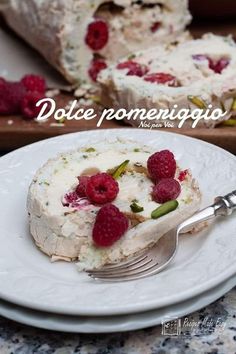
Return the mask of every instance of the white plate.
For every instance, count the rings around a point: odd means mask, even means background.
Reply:
[[[0,315],[12,320],[25,324],[36,327],[50,330],[67,332],[72,333],[104,333],[121,332],[141,329],[157,325],[169,320],[182,317],[200,309],[208,305],[218,299],[231,289],[236,285],[236,276],[233,276],[221,284],[208,291],[189,300],[187,300],[177,304],[154,310],[136,314],[116,316],[95,317],[59,315],[33,310],[18,306],[8,302],[0,301]]]
[[[179,135],[163,132],[128,129],[92,131],[61,136],[34,144],[10,153],[0,159],[0,198],[1,202],[0,221],[0,298],[29,308],[64,314],[101,316],[106,315],[136,313],[173,304],[188,299],[212,288],[236,273],[236,230],[235,215],[224,219],[220,219],[201,234],[182,238],[178,255],[169,268],[158,275],[137,281],[113,284],[99,283],[90,279],[84,274],[79,274],[73,264],[63,263],[51,264],[48,258],[37,249],[30,236],[28,230],[27,216],[25,207],[28,186],[36,170],[49,158],[60,152],[106,138],[111,139],[117,137],[132,138],[138,141],[156,146],[157,149],[168,148],[174,151],[177,159],[183,167],[190,167],[200,183],[201,188],[205,198],[204,204],[209,203],[217,194],[224,194],[236,188],[236,157],[217,147],[198,140]]]

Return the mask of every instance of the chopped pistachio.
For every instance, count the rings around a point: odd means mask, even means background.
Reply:
[[[88,148],[84,151],[87,152],[94,152],[97,150],[95,148],[91,147],[89,148]]]
[[[226,108],[225,107],[224,102],[220,102],[221,106],[222,112],[226,112]]]
[[[51,186],[49,185],[51,184],[46,181],[42,181],[38,183],[40,184],[39,185],[45,184],[43,185]]]
[[[64,117],[63,117],[59,119],[58,122],[58,123],[63,124],[65,122],[66,118]]]
[[[96,95],[92,95],[91,97],[90,95],[90,98],[93,102],[98,104],[102,102],[101,101],[100,97]]]
[[[235,111],[236,109],[236,98],[234,98],[232,105],[231,110]]]
[[[129,60],[131,60],[135,58],[137,56],[133,53],[131,54],[126,58]]]
[[[88,155],[83,155],[82,157],[85,159],[89,158],[88,157]]]
[[[223,126],[227,126],[231,127],[236,126],[236,119],[229,119],[227,120],[222,122],[221,125]]]
[[[188,100],[199,108],[201,109],[205,109],[207,108],[205,102],[203,100],[196,96],[193,96],[189,95],[188,98]]]
[[[118,166],[112,175],[113,178],[116,179],[120,177],[125,171],[126,168],[129,163],[129,160],[126,160]]]
[[[133,202],[130,206],[130,207],[132,211],[132,212],[137,213],[141,212],[145,209],[143,207],[139,205],[135,202]]]
[[[140,149],[138,148],[134,148],[134,150],[132,151],[136,152],[140,152]]]
[[[151,216],[152,219],[156,219],[167,214],[172,211],[173,211],[177,208],[179,204],[177,200],[172,200],[163,204],[154,210],[152,211]]]

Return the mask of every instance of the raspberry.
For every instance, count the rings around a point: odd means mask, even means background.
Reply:
[[[90,177],[89,181],[87,182],[86,193],[88,199],[92,202],[98,204],[104,204],[113,201],[116,197],[119,191],[119,187],[117,182],[113,179],[113,177],[106,173],[99,173],[95,175]]]
[[[151,32],[155,33],[160,27],[161,23],[159,22],[155,22],[155,24],[154,22],[150,28]]]
[[[216,73],[221,74],[221,73],[229,64],[229,60],[224,58],[222,58],[216,62],[212,61],[214,60],[209,59],[209,68],[213,70]]]
[[[63,202],[62,201],[63,206],[69,206],[71,204],[75,203],[77,201],[78,197],[77,193],[75,192],[70,192],[66,194],[65,194]]]
[[[176,162],[173,153],[168,150],[162,150],[162,151],[154,153],[154,154],[150,156],[147,162],[147,165],[148,171],[151,177],[154,181],[158,181],[164,178],[167,178],[174,177],[176,170]]]
[[[2,85],[5,85],[6,84],[6,80],[4,78],[0,77],[0,87],[1,89]]]
[[[128,228],[129,222],[125,215],[115,206],[111,204],[107,204],[100,209],[97,215],[94,226],[92,235],[94,243],[98,246],[103,247],[107,247],[111,246],[124,235]]]
[[[88,72],[92,80],[96,82],[97,80],[98,75],[100,72],[101,71],[107,68],[107,65],[104,60],[98,59],[94,59],[91,63]]]
[[[21,113],[20,112],[20,108],[21,102],[25,94],[25,89],[22,83],[14,82],[8,82],[3,79],[1,79],[0,86],[0,114],[4,114],[8,115]]]
[[[21,103],[21,111],[25,118],[30,119],[37,118],[38,115],[42,107],[42,105],[36,107],[36,103],[40,100],[44,98],[44,96],[42,93],[36,92],[29,92],[25,94]]]
[[[35,75],[31,74],[23,77],[21,81],[23,85],[24,85],[27,91],[32,91],[30,92],[36,91],[44,94],[46,90],[46,84],[44,78],[38,75]]]
[[[217,61],[215,61],[206,55],[201,54],[197,54],[192,56],[193,59],[199,61],[207,60],[208,61],[208,65],[210,69],[214,71],[216,73],[221,74],[222,71],[228,66],[230,61],[226,58],[222,58]]]
[[[154,186],[153,190],[152,195],[154,201],[161,204],[171,200],[177,199],[181,191],[181,187],[179,183],[179,182],[172,178],[166,178],[161,180],[158,184]]]
[[[84,198],[88,195],[86,195],[86,190],[87,184],[90,178],[91,177],[86,176],[83,176],[79,177],[79,182],[78,186],[77,186],[75,191],[78,197],[83,198]]]
[[[88,200],[83,198],[80,198],[75,191],[73,191],[65,194],[63,199],[62,200],[62,204],[64,207],[68,207],[77,208],[78,210],[88,206],[89,204]]]
[[[93,22],[88,25],[87,33],[85,39],[86,44],[93,50],[96,51],[100,50],[107,44],[109,37],[109,33],[107,23],[103,20],[99,19],[95,19]]]
[[[137,76],[141,77],[145,75],[148,71],[148,69],[146,65],[142,64],[140,64],[131,60],[127,61],[120,63],[117,65],[117,69],[121,70],[126,69],[128,69],[128,71],[126,75],[131,76]]]
[[[186,170],[188,169],[184,170],[179,173],[178,180],[181,182],[183,182],[188,174],[188,170]]]
[[[153,73],[146,75],[144,78],[144,80],[152,83],[163,84],[167,84],[168,86],[172,86],[176,87],[177,86],[177,82],[176,77],[173,76],[169,74],[165,73]]]

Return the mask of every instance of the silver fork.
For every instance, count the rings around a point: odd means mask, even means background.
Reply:
[[[134,280],[139,279],[156,274],[163,270],[172,261],[176,254],[178,247],[178,242],[179,234],[182,233],[194,225],[204,221],[212,219],[218,216],[226,216],[231,214],[236,207],[236,190],[223,197],[220,196],[216,198],[214,204],[198,212],[180,224],[177,228],[173,229],[166,234],[151,248],[145,250],[134,257],[130,258],[123,262],[116,264],[110,264],[96,270],[87,270],[88,275],[92,278],[110,282],[117,282]]]

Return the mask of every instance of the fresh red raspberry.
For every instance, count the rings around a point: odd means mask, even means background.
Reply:
[[[216,61],[212,59],[206,55],[200,54],[196,54],[198,55],[193,55],[192,58],[197,61],[201,61],[206,60],[208,61],[208,65],[210,69],[214,71],[216,73],[221,74],[222,71],[229,65],[230,61],[230,60],[226,58],[222,58],[217,61]]]
[[[85,39],[86,44],[93,50],[96,51],[100,50],[107,44],[109,37],[109,33],[107,23],[103,20],[99,19],[95,19],[93,22],[88,25],[87,33]]]
[[[176,162],[173,153],[168,150],[162,150],[162,151],[154,153],[154,154],[150,156],[147,162],[147,166],[150,177],[155,181],[158,181],[164,178],[167,178],[174,177],[176,170]]]
[[[24,76],[21,81],[22,83],[25,87],[27,91],[31,91],[31,92],[35,91],[45,94],[46,88],[46,83],[44,78],[38,75],[29,74],[29,75]]]
[[[0,89],[1,87],[1,86],[6,84],[6,80],[4,78],[0,77]]]
[[[76,192],[74,191],[72,192],[66,193],[64,197],[63,202],[62,201],[63,206],[68,206],[74,203],[78,200],[78,196]]]
[[[114,200],[116,197],[119,191],[119,187],[117,181],[110,175],[106,173],[99,173],[95,175],[90,177],[89,181],[87,182],[86,193],[88,199],[92,202],[98,204],[103,204],[108,203]]]
[[[93,59],[91,63],[88,71],[89,75],[93,81],[97,81],[98,74],[103,70],[107,68],[107,65],[104,60],[100,59]]]
[[[84,198],[80,198],[77,194],[76,191],[72,191],[65,194],[62,200],[62,205],[65,207],[70,207],[78,209],[76,210],[82,209],[90,204],[88,200]]]
[[[118,240],[122,237],[127,230],[129,225],[129,222],[126,216],[115,206],[111,204],[107,204],[101,208],[98,212],[95,222],[92,235],[95,244],[100,247],[107,247],[111,246]]]
[[[224,58],[219,59],[221,60],[216,61],[216,62],[210,59],[209,60],[209,68],[213,70],[216,73],[221,74],[221,73],[229,64],[229,60]]]
[[[83,198],[87,197],[86,192],[86,190],[87,184],[90,178],[89,176],[80,176],[79,178],[79,182],[78,186],[77,186],[75,191],[78,197]]]
[[[188,170],[186,170],[188,169],[184,170],[179,173],[178,180],[181,182],[183,182],[188,174]]]
[[[144,80],[152,83],[163,84],[167,84],[165,85],[176,87],[177,85],[177,81],[176,77],[172,76],[171,74],[163,73],[150,73],[144,77]]]
[[[1,79],[0,88],[0,114],[5,115],[17,114],[20,113],[21,103],[26,91],[25,88],[22,83],[14,82],[8,82],[3,79]]]
[[[23,98],[21,104],[21,111],[24,116],[26,119],[30,119],[37,118],[38,115],[42,107],[42,105],[38,106],[40,107],[36,107],[37,102],[45,97],[42,93],[36,92],[27,92]]]
[[[161,24],[160,22],[155,22],[155,24],[154,22],[150,28],[151,32],[155,33],[159,28],[160,28]]]
[[[122,62],[117,65],[117,69],[121,70],[126,69],[128,69],[128,71],[126,75],[131,76],[137,76],[141,77],[145,75],[148,71],[148,69],[146,65],[142,64],[140,64],[131,60],[123,62]]]
[[[178,199],[176,198],[180,195],[181,189],[181,187],[178,181],[172,178],[166,178],[164,179],[163,179],[156,185],[153,188],[152,196],[154,201],[161,204],[171,200]]]

